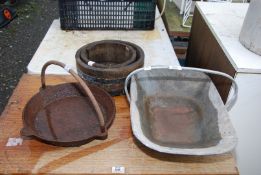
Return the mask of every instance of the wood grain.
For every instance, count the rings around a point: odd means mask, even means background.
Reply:
[[[196,7],[194,13],[193,22],[192,24],[190,40],[187,52],[186,64],[187,66],[205,68],[219,71],[224,72],[234,77],[236,72],[232,65],[229,61],[223,50],[215,38],[213,34],[206,23]],[[231,85],[231,81],[225,78],[218,76],[211,76],[212,79],[223,101],[226,102],[230,89]]]
[[[115,97],[117,111],[116,118],[110,130],[108,139],[103,141],[97,140],[80,147],[66,148],[47,145],[34,140],[24,140],[22,146],[6,147],[7,140],[11,137],[20,137],[20,130],[22,127],[22,111],[27,101],[31,98],[33,94],[37,93],[40,86],[40,76],[23,75],[9,102],[0,118],[0,174],[25,174],[29,173],[50,174],[111,174],[111,168],[114,166],[125,166],[127,174],[219,174],[238,174],[232,154],[228,154],[217,156],[200,157],[186,156],[179,156],[163,154],[153,151],[145,147],[134,138],[131,132],[129,110],[128,104],[124,96]],[[55,76],[49,75],[47,78],[47,85],[73,81],[73,78],[69,76]]]

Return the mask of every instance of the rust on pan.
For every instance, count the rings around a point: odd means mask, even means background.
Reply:
[[[71,68],[69,71],[76,79],[79,83],[68,83],[51,86],[45,86],[45,70],[51,63],[65,68],[65,64],[55,61],[49,61],[43,66],[41,77],[42,83],[42,87],[39,92],[30,99],[23,112],[23,121],[24,127],[21,131],[22,136],[32,137],[49,144],[60,146],[79,146],[88,142],[94,139],[103,139],[107,138],[107,130],[110,126],[115,116],[115,106],[114,102],[108,93],[101,89],[93,85],[87,85]]]

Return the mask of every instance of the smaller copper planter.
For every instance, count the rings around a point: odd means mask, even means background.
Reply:
[[[23,114],[23,123],[24,127],[21,131],[21,135],[35,138],[46,143],[58,146],[79,146],[95,139],[107,139],[107,130],[110,126],[115,116],[115,105],[113,100],[108,93],[103,90],[102,89],[92,85],[87,86],[83,80],[71,69],[67,71],[72,74],[79,83],[68,83],[51,86],[45,86],[45,70],[49,65],[53,64],[66,68],[65,64],[55,61],[49,61],[43,66],[41,75],[42,87],[38,93],[32,97],[25,107]]]

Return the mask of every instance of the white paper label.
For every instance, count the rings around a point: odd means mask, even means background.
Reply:
[[[8,147],[22,145],[23,139],[21,138],[9,138],[7,143],[6,146]]]
[[[86,63],[90,66],[94,66],[92,65],[96,63],[92,61],[88,61],[88,63]]]
[[[125,172],[125,167],[119,166],[116,166],[112,167],[112,173],[119,174],[124,174]]]
[[[151,70],[151,66],[146,66],[148,67],[144,67],[144,70]]]
[[[66,64],[64,68],[68,73],[70,71],[71,67],[72,66],[67,65]]]

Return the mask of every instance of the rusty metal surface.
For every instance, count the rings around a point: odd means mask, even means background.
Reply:
[[[146,98],[145,105],[145,115],[150,117],[144,118],[143,124],[143,128],[150,128],[150,130],[146,132],[148,137],[156,143],[163,146],[178,147],[189,148],[213,146],[216,145],[221,138],[218,128],[217,120],[211,120],[215,124],[212,129],[214,132],[205,129],[203,125],[204,125],[204,106],[200,105],[195,99],[189,97],[175,96],[170,95],[169,97],[160,96],[150,97]],[[205,138],[206,134],[211,134],[215,135],[212,140],[208,140]],[[213,114],[216,114],[213,109]]]
[[[69,69],[69,72],[77,79],[79,83],[68,83],[52,86],[45,86],[45,71],[47,67],[52,64],[58,65],[62,67],[66,67],[64,64],[56,61],[48,61],[43,67],[41,77],[42,87],[38,93],[32,97],[26,105],[23,112],[23,124],[24,126],[21,131],[21,135],[28,137],[32,137],[49,144],[60,146],[79,146],[88,142],[94,139],[107,139],[107,131],[111,124],[115,116],[115,105],[113,100],[107,92],[97,86],[91,85],[87,86],[73,70]]]
[[[105,139],[107,136],[107,132],[103,133],[101,131],[98,118],[93,106],[88,97],[86,97],[77,83],[67,84],[63,84],[54,86],[48,86],[33,97],[27,104],[24,110],[23,115],[24,128],[22,129],[21,134],[28,137],[35,137],[47,143],[59,146],[78,146],[89,142],[94,139]],[[103,90],[95,86],[89,86],[101,108],[103,115],[104,115],[105,125],[108,130],[115,116],[115,107],[114,102],[110,96]]]
[[[175,146],[177,144],[181,145],[182,144],[186,145],[186,144],[190,145],[196,143],[200,141],[202,137],[200,123],[202,120],[200,107],[191,99],[191,100],[185,98],[177,97],[166,98],[162,97],[152,97],[147,99],[146,108],[148,110],[147,112],[151,114],[151,118],[147,118],[151,124],[151,138],[160,143],[163,143],[171,146]],[[168,105],[163,107],[158,105],[157,99],[163,103],[167,103]],[[187,130],[183,131],[185,127]]]
[[[129,73],[138,68],[142,67],[144,64],[144,53],[142,49],[138,46],[132,43],[123,41],[115,40],[104,40],[102,41],[94,42],[80,48],[77,52],[75,57],[76,57],[77,72],[82,78],[88,82],[96,85],[102,88],[108,92],[112,95],[120,95],[124,93],[124,83],[125,79]],[[92,65],[88,64],[90,57],[98,57],[92,60],[97,61],[99,58],[99,65],[95,67],[96,63]],[[105,59],[103,64],[101,60],[101,56]],[[107,60],[113,60],[113,63],[109,62],[109,67]],[[90,51],[91,50],[96,51],[92,53]],[[87,49],[90,52],[86,52]],[[100,51],[102,53],[96,53]],[[90,55],[86,53],[91,53]],[[132,57],[135,56],[135,59]]]

